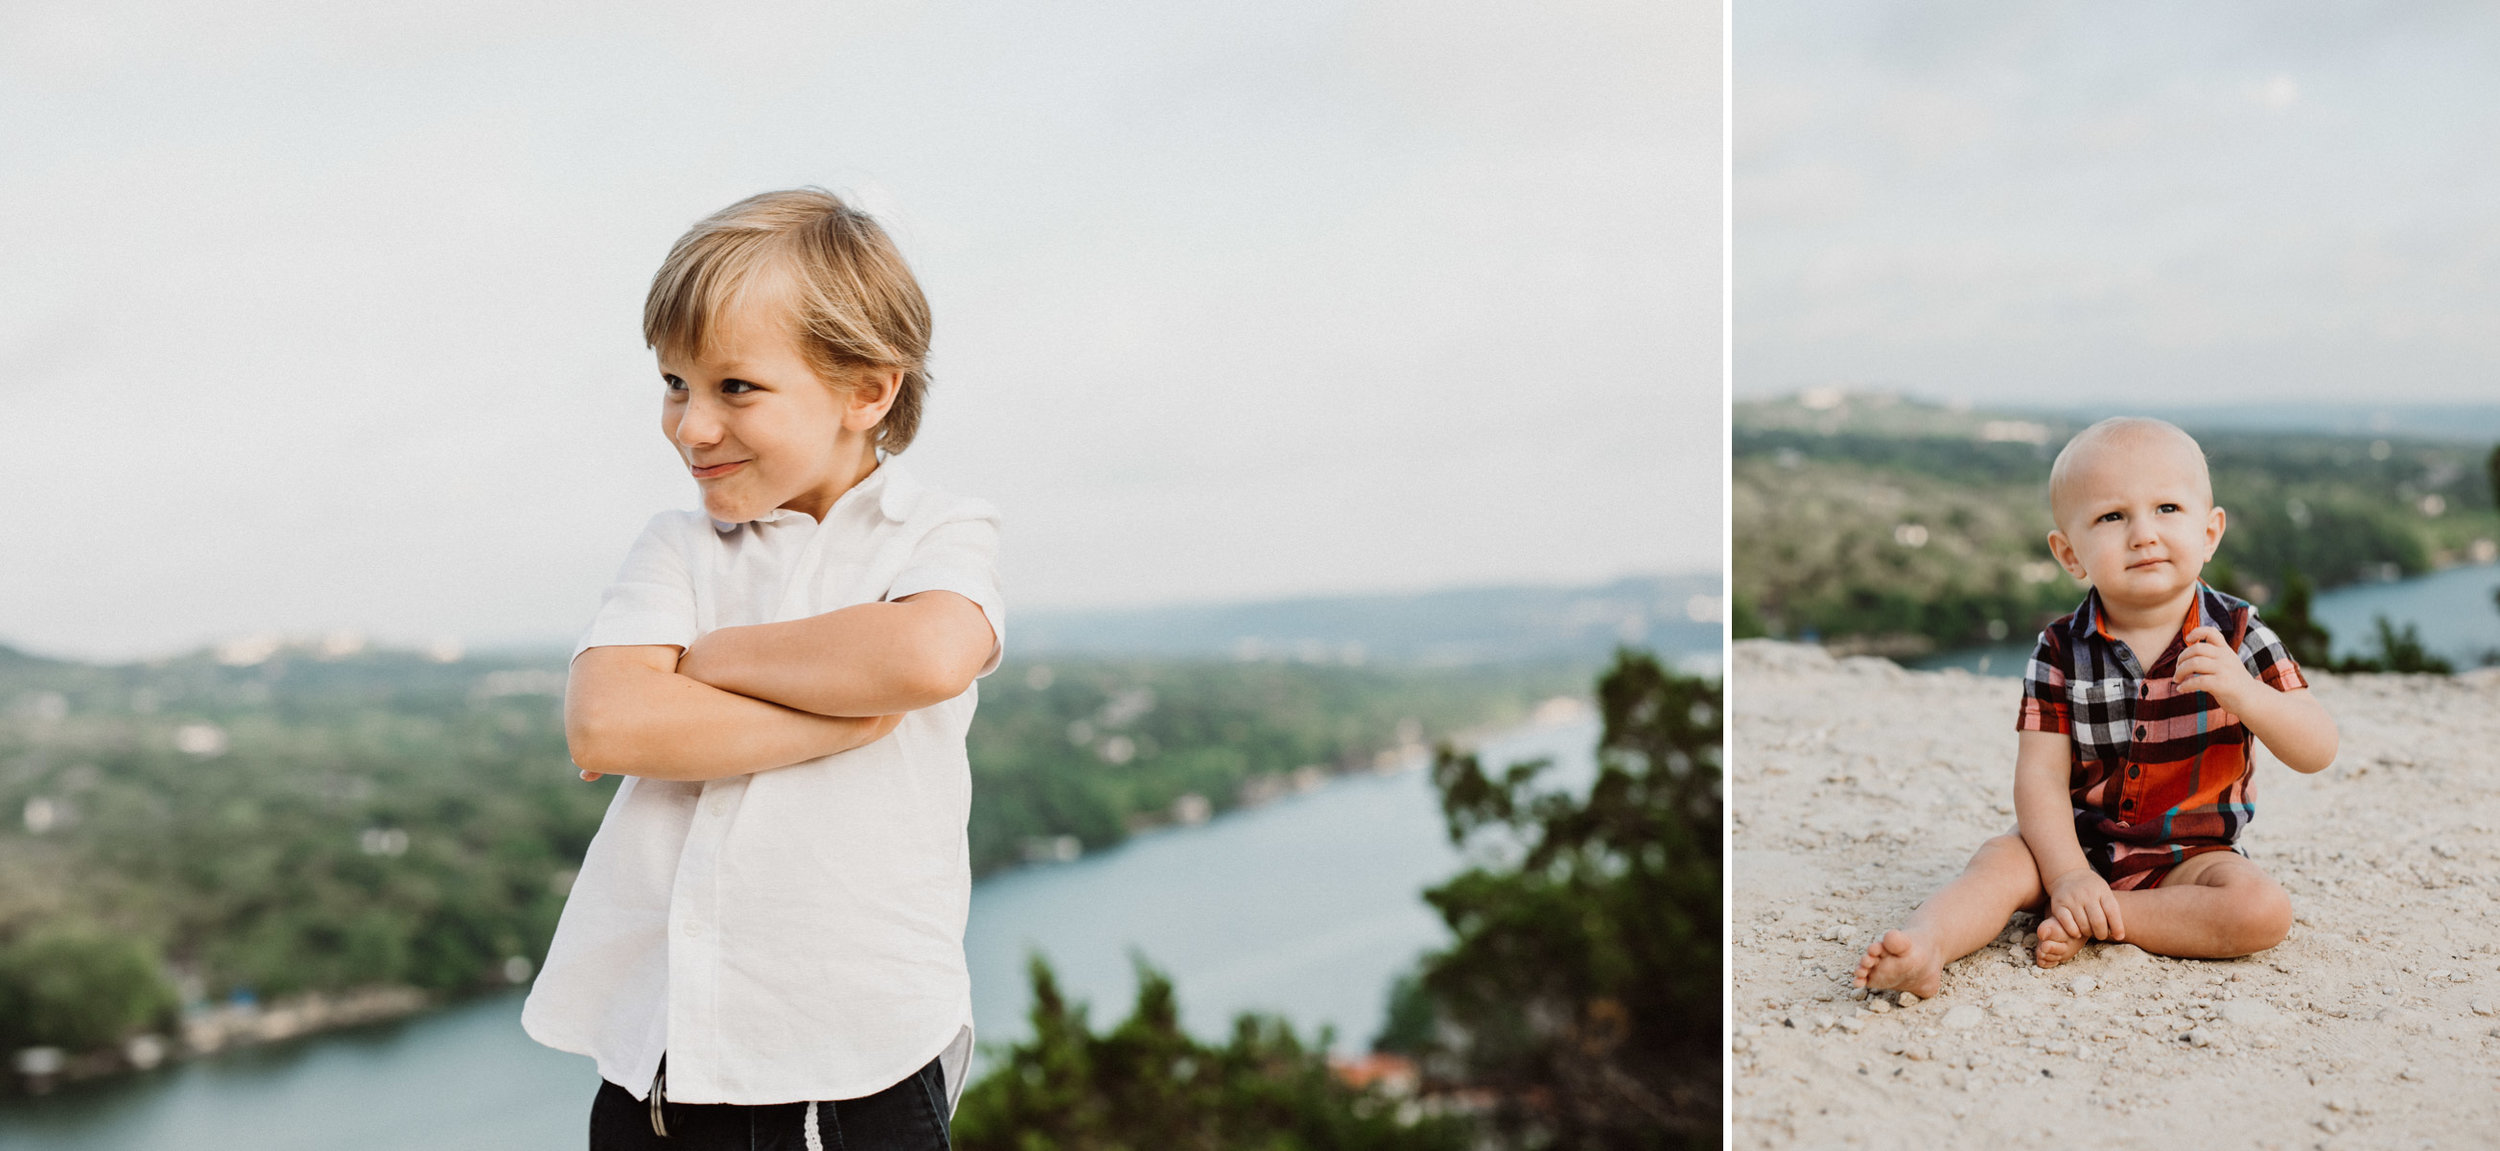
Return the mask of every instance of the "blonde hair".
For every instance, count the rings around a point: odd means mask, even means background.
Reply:
[[[735,306],[760,279],[783,275],[791,295],[790,319],[803,354],[821,378],[844,384],[859,370],[900,369],[904,376],[892,404],[876,431],[876,446],[888,454],[903,452],[916,436],[930,380],[925,369],[932,323],[926,299],[899,251],[876,221],[820,188],[761,193],[733,204],[696,223],[674,243],[651,284],[644,311],[643,334],[649,347],[701,348],[724,309]]]

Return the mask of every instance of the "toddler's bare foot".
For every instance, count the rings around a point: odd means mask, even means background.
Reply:
[[[1902,930],[1891,930],[1870,945],[1858,963],[1852,978],[1853,985],[1878,990],[1904,990],[1925,999],[1932,998],[1940,991],[1942,966],[1935,948],[1925,937]]]
[[[2053,917],[2043,917],[2037,926],[2038,942],[2033,954],[2036,964],[2043,968],[2053,967],[2071,957],[2079,951],[2084,941],[2068,934],[2060,923]]]

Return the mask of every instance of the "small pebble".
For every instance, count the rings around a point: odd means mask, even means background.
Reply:
[[[1946,1012],[1942,1020],[1943,1026],[1952,1030],[1966,1030],[1979,1024],[1984,1019],[1984,1014],[1980,1008],[1971,1004],[1960,1004]]]
[[[1898,996],[1898,1005],[1905,1008],[1917,1006],[1921,1001],[1920,997],[1910,991],[1901,991]]]
[[[2478,998],[2472,1001],[2470,1008],[2474,1014],[2484,1016],[2500,1015],[2500,1000],[2489,998]]]
[[[1865,1006],[1866,1010],[1876,1013],[1884,1013],[1891,1010],[1891,1004],[1880,996],[1872,996],[1867,999]]]
[[[2073,979],[2069,985],[2072,992],[2077,995],[2087,995],[2098,987],[2097,980],[2088,975],[2081,975]]]
[[[2216,1036],[2209,1028],[2197,1027],[2187,1031],[2184,1035],[2185,1040],[2194,1046],[2201,1047],[2211,1046],[2216,1040]]]

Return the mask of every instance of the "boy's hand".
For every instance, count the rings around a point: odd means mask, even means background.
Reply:
[[[2088,867],[2067,871],[2047,884],[2049,914],[2075,939],[2123,940],[2125,936],[2118,903],[2106,881]]]
[[[2186,646],[2177,661],[2174,682],[2181,689],[2211,693],[2226,710],[2236,713],[2248,711],[2243,705],[2252,690],[2273,690],[2259,683],[2228,645],[2219,629],[2205,625],[2189,632]]]

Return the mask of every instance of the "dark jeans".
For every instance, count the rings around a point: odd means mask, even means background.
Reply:
[[[589,1151],[805,1151],[806,1102],[753,1106],[664,1102],[666,1138],[654,1134],[648,1103],[617,1084],[602,1081],[590,1118]],[[934,1060],[917,1073],[876,1094],[853,1100],[819,1102],[816,1106],[819,1136],[826,1151],[947,1151],[950,1145],[947,1127],[946,1087],[941,1065]]]

